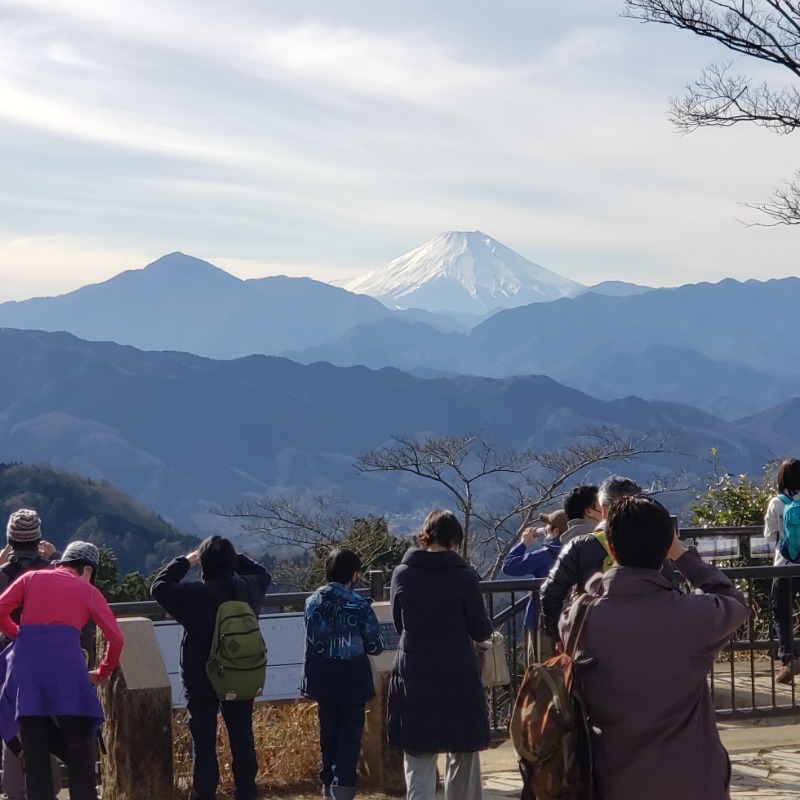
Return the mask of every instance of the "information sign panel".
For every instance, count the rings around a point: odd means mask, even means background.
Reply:
[[[304,616],[302,612],[260,616],[259,621],[268,651],[268,662],[264,694],[256,700],[266,702],[299,699],[304,653]],[[173,706],[179,708],[186,707],[186,698],[180,675],[180,647],[183,629],[176,621],[154,622],[155,633],[171,681]]]

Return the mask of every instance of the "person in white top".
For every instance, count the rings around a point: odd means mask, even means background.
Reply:
[[[774,578],[771,593],[771,601],[775,632],[779,643],[778,657],[781,659],[783,666],[776,680],[783,684],[792,684],[794,675],[800,674],[800,653],[793,642],[793,632],[792,609],[794,597],[800,592],[800,577]],[[790,563],[780,552],[780,543],[784,535],[783,519],[785,503],[781,495],[800,500],[800,460],[794,458],[783,461],[778,471],[778,495],[770,499],[765,516],[764,536],[774,551],[774,566],[786,565]]]

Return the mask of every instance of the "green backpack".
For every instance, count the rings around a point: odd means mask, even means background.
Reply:
[[[206,673],[220,700],[251,700],[262,694],[266,676],[267,652],[257,617],[247,602],[235,600],[222,602],[218,609],[210,653],[206,666]]]

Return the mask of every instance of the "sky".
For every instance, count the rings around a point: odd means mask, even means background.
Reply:
[[[621,0],[291,0],[158,0],[0,0],[0,301],[63,293],[180,251],[209,261],[244,279],[282,273],[328,281],[362,275],[447,230],[481,230],[540,265],[585,284],[617,279],[656,286],[734,279],[797,276],[797,230],[742,225],[759,217],[737,203],[766,201],[773,188],[800,166],[799,138],[746,126],[681,135],[668,122],[669,101],[709,63],[732,59],[721,46],[675,29],[623,19]],[[779,85],[784,77],[768,65],[754,67]]]

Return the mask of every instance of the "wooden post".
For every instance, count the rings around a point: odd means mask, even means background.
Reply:
[[[145,618],[119,619],[125,641],[120,666],[106,683],[101,685],[99,693],[106,719],[102,732],[106,753],[101,755],[101,781],[104,800],[145,800],[164,799],[173,797],[172,732],[172,708],[171,685],[151,621]]]
[[[372,570],[369,572],[370,594],[371,599],[376,602],[382,602],[386,599],[385,594],[385,577],[382,570]]]
[[[397,645],[395,637],[386,637],[387,650],[379,656],[370,658],[375,689],[375,695],[368,705],[363,739],[360,769],[364,785],[382,791],[387,796],[405,795],[405,786],[402,751],[388,744],[386,728],[387,724],[386,712],[388,688]],[[390,606],[387,602],[372,604],[378,620],[383,625],[392,626]]]

